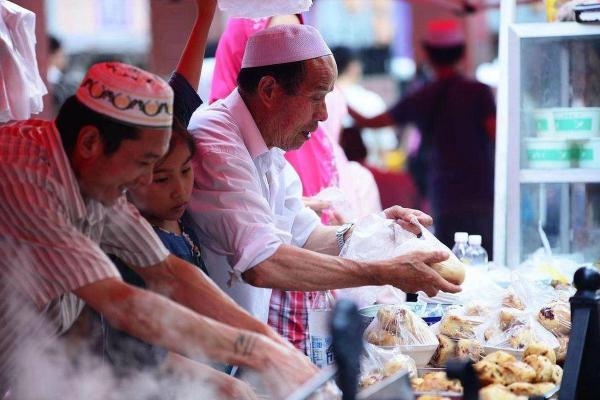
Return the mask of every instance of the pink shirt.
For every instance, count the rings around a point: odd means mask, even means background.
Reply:
[[[230,18],[226,28],[219,42],[216,53],[216,61],[211,90],[210,102],[227,97],[237,85],[237,76],[241,68],[241,63],[248,38],[253,34],[266,28],[269,23],[269,18],[251,19]],[[304,196],[314,196],[323,189],[337,184],[337,171],[334,160],[334,153],[333,146],[323,127],[319,126],[310,139],[300,149],[286,153],[285,158],[294,168],[300,177],[302,183]]]

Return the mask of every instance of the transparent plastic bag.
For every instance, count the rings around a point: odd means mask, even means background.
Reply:
[[[532,316],[528,315],[521,323],[512,326],[506,330],[497,332],[485,340],[486,346],[497,348],[503,348],[517,350],[523,350],[530,345],[534,343],[539,343],[544,344],[554,349],[558,349],[560,344],[556,337],[546,329]]]
[[[393,375],[400,371],[408,371],[411,377],[416,377],[417,373],[417,368],[414,360],[409,356],[402,354],[399,348],[385,349],[366,343],[364,353],[361,359],[361,375],[359,379],[359,384],[360,388],[365,388],[379,382],[384,379]]]
[[[314,196],[314,199],[326,202],[330,204],[330,207],[322,212],[332,215],[335,211],[343,218],[344,222],[350,222],[356,220],[356,214],[345,193],[340,189],[336,187],[329,187],[324,189]]]
[[[390,306],[381,307],[376,316],[366,329],[364,334],[366,342],[379,346],[386,347],[390,347],[406,345],[437,345],[438,341],[435,335],[429,328],[425,322],[408,308],[402,305]]]
[[[447,309],[445,314],[439,323],[436,327],[439,333],[453,339],[475,339],[477,335],[476,331],[479,326],[483,324],[484,318],[479,316],[467,315],[464,307],[455,306]]]
[[[569,336],[571,329],[571,314],[570,303],[558,300],[557,301],[553,301],[547,304],[540,309],[537,315],[537,319],[543,327],[554,334],[555,336],[560,337]]]
[[[42,96],[46,94],[47,90],[40,76],[35,51],[35,14],[9,1],[0,1],[0,122],[28,119],[31,114],[39,113],[43,108]]]
[[[218,0],[218,5],[221,10],[233,17],[248,18],[257,18],[281,15],[296,14],[308,11],[312,4],[312,0],[279,0],[275,1],[253,0]]]

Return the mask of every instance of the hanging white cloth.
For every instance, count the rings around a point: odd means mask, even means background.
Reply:
[[[42,96],[48,93],[39,73],[35,50],[36,39],[35,34],[35,13],[6,0],[0,0],[0,122],[28,119],[31,115],[41,112],[43,108]]]
[[[218,5],[221,10],[227,13],[232,17],[249,18],[258,18],[282,15],[297,14],[308,11],[312,4],[312,0],[279,0],[275,1],[253,0],[219,0]]]

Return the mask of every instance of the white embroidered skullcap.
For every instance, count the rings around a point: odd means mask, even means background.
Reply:
[[[248,68],[280,64],[306,60],[333,54],[316,28],[309,25],[278,25],[258,32],[251,36],[247,43],[242,63],[242,68]]]
[[[434,47],[444,48],[457,46],[465,44],[465,35],[463,30],[457,21],[451,20],[438,20],[434,21],[430,21],[427,25],[427,28],[424,42],[427,45]]]
[[[94,64],[88,71],[77,91],[76,98],[86,106],[96,112],[111,118],[128,124],[158,128],[171,126],[173,118],[173,91],[169,85],[159,77],[134,66],[115,62]]]

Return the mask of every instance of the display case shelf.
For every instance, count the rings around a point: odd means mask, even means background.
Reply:
[[[524,169],[519,172],[520,183],[600,183],[600,169],[589,169],[575,168],[573,169],[560,169],[554,170],[532,169]]]
[[[573,22],[551,23],[545,23],[530,23],[512,24],[511,28],[520,38],[566,38],[591,35],[597,35],[600,31],[600,27],[596,25],[586,25]]]

